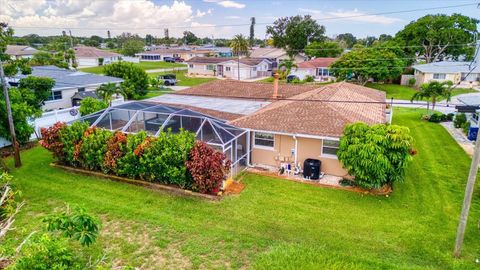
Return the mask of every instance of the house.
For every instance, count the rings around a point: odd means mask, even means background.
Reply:
[[[94,47],[84,46],[78,46],[74,48],[76,61],[79,67],[88,67],[99,66],[108,64],[119,61],[121,59],[121,55],[117,53],[105,50],[102,50]]]
[[[34,54],[38,52],[38,50],[32,47],[23,45],[7,45],[7,47],[5,53],[8,55],[10,55],[11,59],[28,59],[32,58]]]
[[[124,81],[123,79],[114,77],[98,75],[90,73],[59,68],[55,66],[33,66],[31,75],[24,75],[20,74],[13,78],[7,78],[10,84],[17,82],[20,79],[28,76],[45,77],[55,79],[55,84],[52,90],[52,95],[45,103],[42,110],[47,111],[57,109],[67,108],[78,105],[80,95],[75,95],[80,92],[93,92],[101,85],[107,83],[114,83],[118,84]]]
[[[282,61],[290,59],[290,57],[284,49],[276,48],[254,48],[251,53],[249,57],[256,58],[261,58],[270,60],[272,63],[270,70],[278,68],[278,67]],[[295,63],[300,63],[306,61],[307,59],[306,57],[299,54],[296,54],[293,58]]]
[[[208,57],[195,57],[185,62],[188,64],[188,74],[195,76],[215,76],[233,79],[238,79],[243,80],[267,76],[271,76],[271,72],[268,67],[272,64],[269,60],[260,58],[240,58]]]
[[[338,59],[336,58],[316,58],[311,60],[299,63],[297,69],[292,71],[291,74],[299,76],[301,78],[308,76],[312,76],[318,81],[335,81],[335,77],[330,74],[329,66]]]
[[[153,101],[165,104],[176,104],[193,108],[209,109],[208,115],[215,111],[229,114],[222,118],[226,120],[226,124],[248,131],[247,142],[242,144],[242,149],[248,149],[247,165],[266,168],[275,171],[280,167],[281,163],[289,163],[293,165],[303,164],[304,160],[308,158],[321,160],[321,171],[327,174],[344,177],[347,173],[336,156],[339,140],[346,125],[360,121],[370,124],[385,123],[390,121],[390,116],[384,103],[386,96],[384,92],[361,86],[344,82],[330,84],[322,86],[308,85],[274,84],[276,87],[266,83],[236,81],[230,80],[218,80],[183,90],[177,91],[173,94],[169,94],[156,97]],[[228,157],[231,153],[227,150],[236,148],[225,148]],[[273,98],[277,96],[282,98]]]
[[[140,58],[140,61],[147,61],[154,62],[163,61],[166,57],[170,58],[174,58],[178,57],[183,59],[187,61],[188,60],[194,57],[203,57],[208,56],[214,52],[208,49],[199,50],[195,50],[188,48],[180,47],[182,48],[162,48],[150,50],[135,54],[136,56]]]

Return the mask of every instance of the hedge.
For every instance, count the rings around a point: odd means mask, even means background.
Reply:
[[[108,130],[88,126],[88,123],[76,122],[71,125],[67,125],[63,123],[57,123],[50,128],[42,129],[42,138],[40,144],[53,153],[54,158],[60,163],[64,165],[96,171],[163,184],[172,185],[191,190],[206,193],[215,193],[219,190],[221,183],[226,177],[230,165],[222,153],[215,153],[216,161],[209,164],[213,170],[225,172],[222,177],[215,175],[215,181],[206,181],[205,178],[212,178],[211,170],[198,170],[199,166],[205,166],[204,161],[211,160],[211,155],[216,151],[208,145],[196,143],[195,134],[187,131],[181,131],[175,134],[170,131],[160,133],[158,137],[149,136],[143,131],[136,134],[127,134],[117,131],[113,132]],[[186,164],[192,169],[196,169],[192,175]]]

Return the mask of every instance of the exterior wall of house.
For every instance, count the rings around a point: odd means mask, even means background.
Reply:
[[[215,76],[213,70],[207,70],[207,64],[195,63],[188,65],[188,74],[191,75],[196,75],[211,76]],[[193,65],[193,67],[190,66]]]
[[[272,150],[261,146],[255,146],[254,134],[252,131],[252,146],[251,161],[253,165],[261,165],[279,167],[281,162],[285,162],[293,164],[295,161],[295,140],[293,136],[276,134],[274,137],[274,146]],[[331,175],[339,176],[343,176],[347,175],[347,171],[342,166],[339,160],[335,157],[322,155],[322,140],[320,139],[297,137],[297,164],[299,163],[302,168],[304,160],[308,158],[317,159],[321,160],[321,171]]]
[[[77,58],[76,60],[77,62],[79,67],[90,67],[99,66],[99,58]],[[104,65],[119,61],[119,57],[115,56],[111,57],[107,57],[103,58],[103,65]]]
[[[72,107],[72,98],[74,94],[78,92],[78,88],[71,88],[73,89],[68,89],[60,90],[62,93],[62,99],[56,100],[45,101],[45,103],[42,107],[43,111],[47,111],[66,108]],[[85,91],[94,91],[99,87],[97,86],[93,86],[85,88]]]
[[[211,65],[210,64],[192,63],[188,65],[188,74],[193,75],[214,76],[218,76],[219,65],[223,65],[223,77],[227,78],[236,79],[238,78],[238,64],[234,62],[227,62],[220,64],[211,64],[215,66],[216,73],[212,70],[207,70],[207,65]],[[263,76],[267,73],[268,69],[268,62],[263,62],[256,66],[251,66],[240,64],[240,79],[243,80]],[[193,65],[193,67],[190,66]]]
[[[451,81],[455,84],[459,83],[461,79],[461,74],[459,73],[447,73],[445,79],[434,79],[434,73],[427,73],[419,72],[417,69],[415,72],[416,84],[417,86],[423,84],[423,83],[427,83],[431,81]]]

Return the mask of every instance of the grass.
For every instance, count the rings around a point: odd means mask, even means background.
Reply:
[[[192,77],[188,77],[186,76],[187,72],[186,70],[179,70],[181,71],[171,72],[152,73],[148,74],[153,77],[157,77],[159,75],[168,74],[172,74],[172,73],[176,74],[177,79],[178,81],[177,85],[180,86],[190,86],[188,87],[194,86],[208,82],[209,82],[217,79],[213,78],[208,78]]]
[[[27,203],[15,222],[17,230],[11,231],[2,245],[10,251],[19,244],[30,231],[42,228],[40,218],[66,203],[81,205],[103,219],[102,234],[97,244],[85,250],[97,258],[104,254],[115,265],[130,265],[147,269],[183,268],[252,269],[479,269],[474,260],[480,257],[480,234],[475,224],[480,214],[480,192],[475,192],[465,240],[462,259],[452,259],[452,250],[470,159],[441,125],[419,120],[424,110],[395,109],[394,123],[409,127],[415,139],[415,146],[418,152],[408,170],[405,181],[394,185],[394,192],[388,197],[378,197],[318,187],[251,174],[244,175],[245,190],[239,195],[228,197],[219,202],[176,196],[116,182],[64,172],[48,165],[52,160],[49,153],[39,147],[23,152],[23,167],[12,171],[15,185],[20,188]]]
[[[145,70],[160,69],[171,68],[182,67],[186,67],[186,65],[182,63],[178,63],[160,62],[141,62],[137,64],[134,65],[137,65],[141,67],[141,68]],[[98,74],[102,74],[103,72],[103,66],[99,66],[95,67],[81,68],[79,70],[86,72]]]
[[[413,95],[415,94],[417,90],[411,87],[395,84],[387,84],[371,83],[367,83],[366,86],[372,88],[386,92],[386,95],[388,99],[392,98],[396,99],[405,100],[410,100]],[[479,92],[472,89],[455,88],[452,92],[452,96],[468,93]]]

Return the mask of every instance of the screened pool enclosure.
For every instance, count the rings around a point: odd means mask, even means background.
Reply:
[[[74,121],[82,121],[90,123],[90,125],[114,131],[117,130],[126,133],[136,133],[143,130],[153,136],[157,136],[160,132],[170,130],[174,133],[178,132],[182,129],[195,133],[197,139],[205,142],[217,150],[224,153],[227,158],[231,160],[231,175],[235,175],[246,167],[249,154],[249,140],[248,131],[227,124],[222,120],[188,109],[147,102],[129,102],[100,111],[80,118]]]

